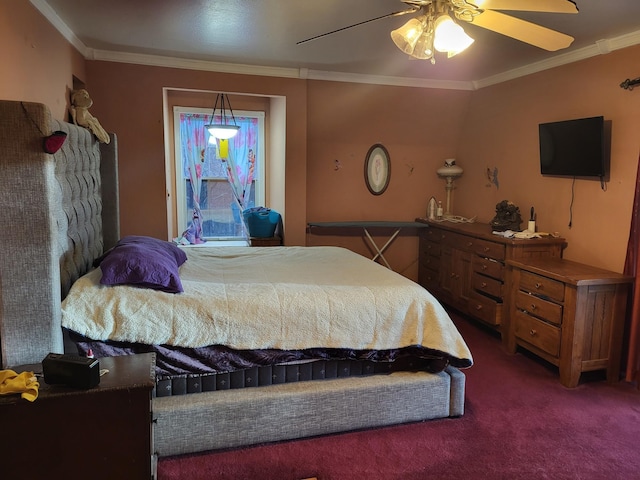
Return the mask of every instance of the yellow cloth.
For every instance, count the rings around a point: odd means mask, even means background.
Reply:
[[[12,370],[0,370],[0,395],[6,394],[21,393],[22,398],[32,402],[38,397],[39,384],[33,372],[23,372],[19,374]]]

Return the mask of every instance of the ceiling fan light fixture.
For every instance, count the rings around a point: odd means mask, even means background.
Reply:
[[[437,51],[447,53],[449,58],[463,51],[473,43],[474,39],[467,35],[463,28],[452,20],[446,13],[435,20],[434,33],[434,46]]]
[[[434,41],[433,34],[433,30],[429,31],[426,31],[421,35],[416,43],[412,56],[418,59],[428,60],[430,59],[435,64],[433,43]]]
[[[398,29],[392,31],[390,35],[393,41],[400,50],[410,55],[413,53],[416,44],[424,30],[424,24],[427,19],[425,15],[411,19]]]
[[[212,137],[220,139],[228,139],[234,137],[238,132],[240,128],[236,123],[232,108],[228,96],[223,93],[217,95],[211,119],[211,123],[205,125],[205,128]],[[219,113],[218,115],[219,121],[216,123],[216,112],[220,103]],[[227,114],[227,105],[230,112],[231,120]]]
[[[434,53],[435,55],[434,44],[434,39],[433,16],[429,16],[426,21],[424,30],[418,39],[411,55],[416,59],[431,60],[431,63],[435,63]]]

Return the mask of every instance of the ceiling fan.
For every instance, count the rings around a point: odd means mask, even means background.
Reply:
[[[400,0],[410,8],[366,20],[297,42],[301,44],[327,36],[348,29],[378,20],[414,13],[419,14],[401,27],[391,32],[391,38],[402,51],[415,58],[428,59],[435,63],[435,51],[446,52],[449,58],[456,55],[472,44],[474,40],[466,34],[460,25],[453,20],[470,23],[549,51],[554,51],[566,48],[574,41],[573,37],[527,21],[496,11],[501,10],[576,14],[578,10],[577,6],[572,0]]]

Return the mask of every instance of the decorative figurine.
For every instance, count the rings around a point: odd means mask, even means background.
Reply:
[[[518,207],[513,203],[507,200],[504,200],[496,204],[496,214],[490,223],[492,227],[495,231],[503,231],[510,230],[519,232],[521,230],[520,226],[522,222],[521,214]]]

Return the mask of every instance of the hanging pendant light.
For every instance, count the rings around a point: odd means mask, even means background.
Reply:
[[[212,137],[219,139],[228,139],[234,137],[238,132],[240,128],[236,123],[232,108],[228,96],[223,93],[217,95],[217,96],[212,115],[211,123],[205,125],[205,127]],[[216,116],[216,110],[219,110],[219,122],[215,122]],[[230,110],[231,119],[229,119],[226,112],[228,106],[229,112]],[[217,108],[220,103],[220,109]],[[234,123],[230,123],[232,119]]]

